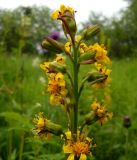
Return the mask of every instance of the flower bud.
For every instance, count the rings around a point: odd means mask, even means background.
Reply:
[[[99,25],[91,25],[89,26],[85,29],[83,31],[81,36],[82,38],[80,39],[87,40],[93,36],[95,36],[100,30],[100,29]]]
[[[97,83],[95,82],[100,82],[104,80],[106,77],[98,72],[94,71],[95,72],[89,72],[86,77],[87,81],[91,83],[95,83],[93,82]]]
[[[54,123],[48,120],[46,122],[46,126],[45,127],[47,131],[58,136],[59,136],[63,133],[62,126]]]
[[[49,51],[58,52],[59,53],[64,51],[64,45],[61,43],[49,37],[48,37],[42,42],[42,46],[43,48],[48,50]]]
[[[69,35],[70,35],[71,38],[74,38],[75,35],[77,30],[76,22],[74,16],[70,11],[66,11],[62,17],[60,18],[62,21],[62,25],[64,32],[66,36]]]
[[[81,54],[79,58],[79,62],[84,62],[88,60],[90,60],[95,57],[95,53],[93,52],[89,52]]]
[[[88,113],[85,117],[85,123],[86,125],[90,125],[97,121],[97,119],[94,113],[95,112],[92,112]]]
[[[131,125],[131,120],[129,116],[124,116],[123,121],[123,125],[125,128],[129,128]]]
[[[66,71],[66,65],[65,64],[61,64],[55,61],[54,61],[50,63],[50,67],[53,68],[58,72],[65,73]]]

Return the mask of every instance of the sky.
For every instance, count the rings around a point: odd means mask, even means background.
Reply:
[[[109,18],[112,16],[117,15],[120,10],[126,8],[127,4],[124,0],[0,0],[0,8],[14,9],[15,8],[19,6],[29,6],[36,5],[40,6],[41,5],[45,5],[52,9],[52,10],[57,9],[58,9],[61,4],[62,4],[73,7],[77,12],[76,14],[76,18],[77,22],[83,22],[87,20],[90,13],[90,11],[94,11],[94,12],[103,14],[103,15],[108,17]]]

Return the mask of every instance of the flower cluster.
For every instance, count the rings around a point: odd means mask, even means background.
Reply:
[[[67,94],[66,84],[66,80],[65,82],[63,73],[59,72],[58,71],[55,65],[54,67],[54,64],[56,64],[58,68],[58,65],[64,65],[65,63],[65,58],[61,55],[57,55],[57,56],[54,62],[50,63],[51,62],[45,62],[39,66],[46,72],[46,73],[48,77],[48,84],[47,91],[51,94],[50,99],[50,103],[53,105],[57,105],[66,103],[65,102],[64,96],[65,98]]]
[[[98,102],[94,101],[92,105],[91,106],[92,110],[93,108],[94,114],[99,123],[102,125],[106,122],[109,120],[107,119],[111,119],[113,114],[111,113],[113,112],[108,112],[105,106],[102,105]]]
[[[50,36],[45,38],[42,43],[42,47],[47,50],[57,53],[56,57],[53,61],[43,62],[40,66],[46,75],[48,82],[46,90],[50,96],[50,104],[59,106],[63,106],[62,107],[68,117],[68,132],[64,132],[61,125],[54,123],[50,120],[46,119],[43,113],[40,113],[34,120],[36,126],[34,130],[39,137],[44,137],[45,135],[52,134],[63,137],[64,144],[63,146],[63,150],[67,155],[67,160],[86,160],[87,158],[92,156],[92,149],[96,146],[93,142],[93,139],[90,139],[85,133],[84,126],[90,126],[94,123],[98,121],[102,125],[112,117],[112,113],[106,109],[106,105],[111,103],[105,103],[105,100],[109,100],[111,99],[107,91],[108,91],[107,86],[108,87],[111,80],[110,76],[111,74],[111,70],[107,68],[111,61],[108,56],[107,49],[104,44],[94,43],[87,45],[87,40],[89,40],[94,36],[100,31],[100,27],[96,25],[89,26],[82,31],[80,35],[77,35],[77,27],[75,19],[75,12],[73,8],[67,6],[61,5],[59,10],[57,10],[51,15],[54,20],[61,22],[62,27],[67,40],[65,43],[57,41],[57,40]],[[78,121],[79,111],[79,106],[80,108],[79,100],[81,97],[82,92],[85,88],[85,86],[91,86],[93,92],[95,87],[99,92],[100,89],[105,90],[103,104],[96,101],[92,102],[91,109],[89,106],[89,113],[83,116],[83,121],[80,126]],[[90,65],[90,69],[81,79],[79,78],[80,68],[81,65]],[[97,97],[94,95],[95,99]]]
[[[59,73],[53,73],[49,74],[48,79],[49,79],[48,88],[48,92],[51,94],[50,99],[50,103],[54,105],[63,104],[64,104],[65,99],[64,98],[66,95],[67,94],[66,83],[64,79],[64,75],[62,73],[58,72]]]

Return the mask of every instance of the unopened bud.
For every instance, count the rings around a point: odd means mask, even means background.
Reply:
[[[87,76],[86,77],[87,81],[90,83],[96,82],[94,83],[99,82],[100,82],[104,80],[106,77],[98,72],[94,71],[95,72],[88,72]]]
[[[64,51],[64,45],[61,43],[49,37],[48,37],[42,42],[42,46],[43,48],[48,50],[49,51],[58,52],[59,53]]]
[[[91,25],[89,26],[85,29],[83,30],[82,35],[81,34],[82,39],[87,40],[93,36],[95,36],[100,30],[100,29],[99,25]]]
[[[79,57],[79,62],[83,62],[89,60],[90,60],[95,57],[95,53],[93,52],[89,52],[81,54],[80,59]]]
[[[73,36],[73,39],[77,31],[77,29],[76,22],[74,16],[71,12],[67,11],[66,11],[64,15],[60,18],[62,21],[62,25],[65,35],[70,35],[71,39]]]
[[[47,122],[46,120],[46,130],[49,132],[58,136],[60,136],[63,132],[62,126],[54,123],[48,120]]]
[[[95,112],[92,112],[88,113],[85,117],[85,123],[86,125],[90,125],[97,121],[97,119],[94,113]]]
[[[131,125],[131,120],[129,116],[124,116],[123,121],[123,125],[125,128],[129,128]]]
[[[66,65],[65,64],[61,64],[55,61],[54,61],[50,63],[50,67],[53,68],[58,72],[60,72],[65,73],[66,71]]]

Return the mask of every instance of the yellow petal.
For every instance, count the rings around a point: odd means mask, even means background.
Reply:
[[[53,19],[57,19],[59,15],[59,10],[54,11],[51,15],[51,16]]]
[[[66,133],[65,131],[65,134],[68,140],[71,140],[71,131],[67,131]]]
[[[64,153],[72,153],[73,152],[73,148],[68,144],[69,145],[63,145],[63,149]]]
[[[71,44],[72,43],[68,42],[65,44],[65,48],[66,52],[69,52],[70,54],[71,50]]]
[[[87,156],[85,154],[81,154],[80,159],[78,160],[87,160]]]
[[[74,153],[70,154],[67,160],[74,160],[74,154],[72,154]]]
[[[61,13],[64,14],[64,13],[67,9],[65,5],[61,5],[60,8]]]
[[[75,39],[75,40],[78,44],[80,42],[82,37],[79,35],[77,35]]]

